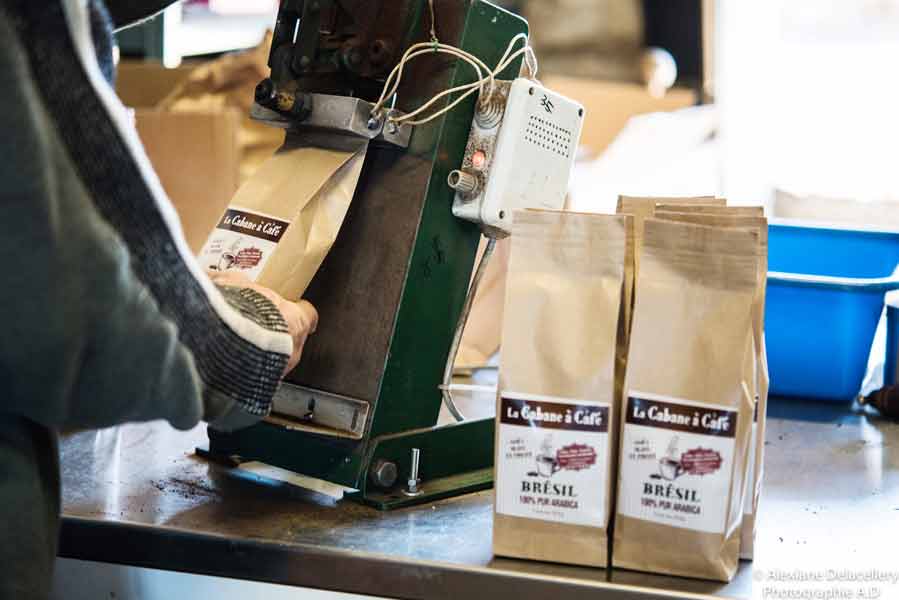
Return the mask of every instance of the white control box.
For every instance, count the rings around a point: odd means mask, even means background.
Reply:
[[[528,79],[520,78],[510,82],[499,82],[489,106],[477,110],[461,168],[451,173],[447,183],[457,191],[452,210],[455,216],[510,233],[512,211],[521,208],[549,209],[558,210],[563,208],[585,116],[583,106]]]

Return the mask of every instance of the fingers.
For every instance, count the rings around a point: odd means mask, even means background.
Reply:
[[[285,375],[298,365],[308,336],[316,331],[319,320],[318,312],[312,304],[304,300],[297,302],[290,302],[274,291],[251,281],[245,274],[235,271],[208,271],[209,278],[217,285],[246,288],[251,289],[263,295],[271,301],[281,313],[293,342],[293,351],[288,361]]]
[[[223,271],[213,270],[207,269],[206,273],[213,282],[220,285],[248,287],[252,287],[252,281],[242,272],[233,270]]]
[[[287,325],[294,342],[294,350],[289,360],[285,374],[297,366],[301,358],[304,347],[309,335],[315,332],[318,322],[318,314],[315,308],[307,301],[302,301],[295,303],[284,301],[279,307]]]
[[[307,327],[307,333],[312,334],[316,332],[318,326],[319,318],[318,312],[312,304],[305,300],[300,300],[297,304],[304,318],[304,321]]]

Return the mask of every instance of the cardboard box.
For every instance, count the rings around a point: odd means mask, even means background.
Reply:
[[[185,236],[192,251],[198,253],[223,214],[238,187],[239,155],[236,142],[240,116],[237,110],[224,110],[220,112],[177,113],[148,109],[138,109],[135,114],[137,129],[151,161],[180,217]]]
[[[157,63],[124,62],[120,65],[116,89],[124,104],[135,109],[136,126],[149,158],[180,217],[188,244],[195,253],[199,252],[239,186],[240,155],[238,147],[238,133],[242,116],[236,109],[225,109],[189,112],[170,112],[158,110],[154,107],[193,70],[195,64],[167,70]]]
[[[201,63],[195,61],[182,63],[179,67],[171,69],[166,68],[156,61],[125,60],[119,63],[116,76],[116,90],[124,105],[132,107],[154,107],[161,101]]]

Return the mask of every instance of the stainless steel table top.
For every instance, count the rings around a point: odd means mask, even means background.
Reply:
[[[744,563],[733,583],[724,584],[622,571],[609,571],[494,558],[491,552],[492,492],[485,492],[385,514],[347,501],[338,502],[282,484],[261,484],[194,457],[193,448],[206,442],[204,427],[180,433],[161,423],[128,426],[68,436],[62,443],[63,505],[61,556],[350,592],[404,598],[545,598],[693,598],[689,595],[750,599],[771,570],[878,569],[899,571],[895,548],[899,539],[899,425],[882,422],[847,407],[773,400],[769,415],[765,485],[755,563]]]

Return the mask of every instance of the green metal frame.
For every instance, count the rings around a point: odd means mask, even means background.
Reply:
[[[360,490],[359,499],[384,510],[489,487],[492,482],[493,446],[493,420],[485,420],[435,428],[442,400],[439,385],[455,327],[465,299],[480,235],[477,225],[456,218],[451,211],[454,193],[446,183],[449,172],[461,163],[474,114],[474,95],[433,126],[414,133],[409,150],[433,165],[390,347],[369,430],[362,442],[334,439],[284,428],[267,422],[229,435],[210,431],[211,454],[249,458]],[[525,20],[483,0],[464,0],[468,8],[459,45],[491,65],[497,63],[514,35],[528,32]],[[412,447],[422,449],[423,494],[415,499],[373,488],[366,477],[371,463],[381,458],[396,462],[401,476],[397,486],[404,484]],[[452,88],[475,80],[470,67],[458,61],[450,81]],[[518,60],[501,76],[514,79],[521,65]]]
[[[382,460],[394,463],[397,467],[400,477],[391,490],[380,489],[367,478],[363,479],[361,488],[354,498],[379,509],[385,510],[432,501],[456,495],[491,488],[493,480],[494,435],[494,419],[481,419],[428,429],[385,436],[375,439],[371,446],[371,453],[366,462],[370,465]],[[405,495],[403,491],[411,465],[411,456],[413,447],[421,451],[420,488],[421,494],[413,497]]]
[[[434,166],[391,345],[390,358],[386,365],[370,435],[374,437],[386,434],[431,426],[437,422],[442,396],[437,386],[441,380],[454,329],[465,299],[480,235],[479,226],[455,217],[451,211],[455,192],[447,185],[447,175],[461,164],[472,122],[475,100],[474,96],[447,115],[439,130],[431,159]],[[481,58],[489,65],[497,63],[512,37],[527,30],[527,23],[519,17],[486,2],[474,0],[470,4],[461,39],[461,47]],[[475,81],[469,65],[459,62],[450,86],[454,87]],[[516,76],[521,63],[515,63],[503,74],[508,77]],[[413,136],[411,152],[422,141]]]

